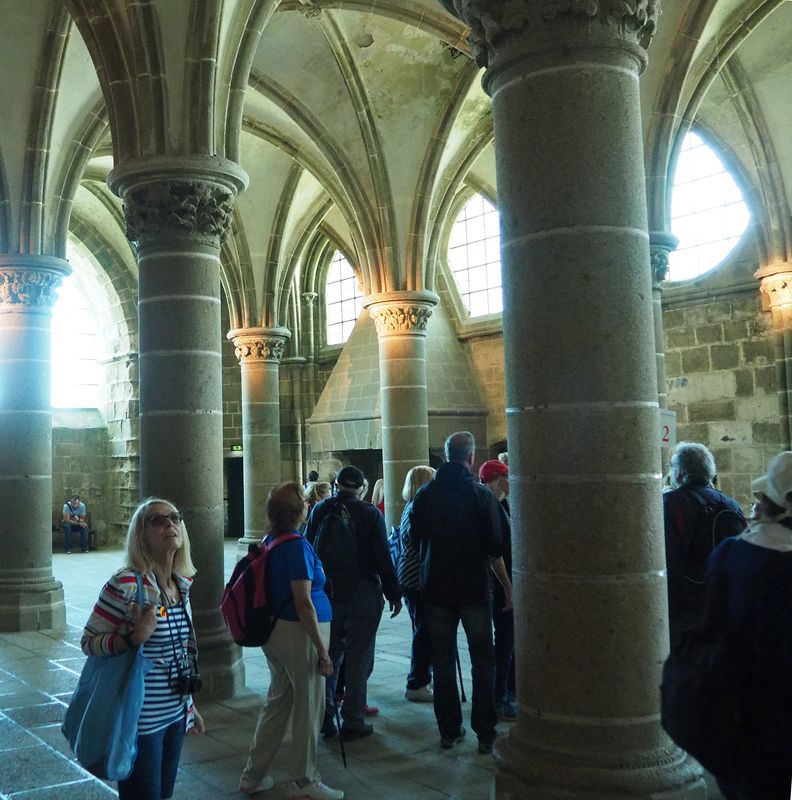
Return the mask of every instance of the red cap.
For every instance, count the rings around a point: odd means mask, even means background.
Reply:
[[[480,466],[479,473],[479,478],[482,483],[489,483],[502,476],[508,476],[509,472],[508,466],[497,460],[493,459],[485,462]]]

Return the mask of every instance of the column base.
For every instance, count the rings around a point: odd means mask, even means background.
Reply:
[[[0,579],[0,632],[17,632],[43,630],[51,630],[64,631],[66,626],[66,616],[63,587],[60,581],[52,579],[41,583],[3,583]]]
[[[245,674],[241,648],[232,641],[224,626],[207,631],[202,629],[200,619],[196,618],[195,623],[198,632],[199,668],[203,687],[197,699],[200,709],[200,702],[230,699],[245,687]],[[219,616],[219,612],[215,612],[212,616]]]
[[[567,752],[542,751],[511,734],[498,740],[495,749],[497,768],[494,796],[497,800],[627,800],[707,800],[707,791],[700,765],[672,743],[667,747],[645,752],[627,752],[620,757],[605,753],[595,754],[576,750],[571,746]]]
[[[236,558],[239,560],[248,554],[248,549],[250,544],[255,544],[260,545],[262,540],[262,536],[257,536],[255,537],[246,535],[238,539],[236,550]]]

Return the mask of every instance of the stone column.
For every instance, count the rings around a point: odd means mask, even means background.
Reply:
[[[303,370],[302,404],[300,425],[301,425],[303,449],[303,461],[306,473],[313,468],[310,456],[310,439],[307,421],[312,414],[317,402],[317,374],[316,355],[315,302],[318,296],[316,292],[306,292],[301,295],[303,302],[303,354],[306,360]]]
[[[0,631],[21,631],[65,627],[65,608],[62,584],[52,576],[52,456],[51,375],[51,315],[56,296],[54,291],[71,271],[67,262],[59,258],[35,255],[0,255],[0,492],[4,499],[4,511],[0,518]]]
[[[513,523],[518,719],[507,737],[496,742],[496,796],[505,800],[632,800],[705,798],[700,769],[666,738],[659,721],[660,671],[668,646],[654,333],[638,79],[655,22],[656,2],[529,0],[446,0],[472,26],[471,41],[480,64],[487,67],[483,85],[492,98],[502,242],[507,419]]]
[[[658,398],[660,408],[666,408],[668,393],[665,368],[665,349],[663,329],[662,302],[662,283],[667,277],[669,266],[669,253],[676,249],[679,241],[677,237],[667,231],[651,231],[649,235],[652,285],[652,303],[654,326],[654,337],[657,373]],[[664,458],[663,464],[667,463]]]
[[[268,530],[268,519],[266,511],[266,501],[269,491],[281,481],[279,386],[279,367],[286,339],[291,335],[287,329],[278,327],[266,328],[258,327],[232,330],[226,335],[235,344],[235,352],[241,366],[244,499],[245,531],[238,544],[238,554],[246,554],[249,543],[260,543]]]
[[[199,642],[204,698],[228,698],[245,684],[240,650],[228,636],[218,608],[225,578],[223,564],[223,474],[221,372],[220,244],[228,229],[236,193],[246,186],[246,176],[238,166],[221,158],[184,157],[158,157],[122,162],[109,176],[109,185],[123,200],[128,239],[137,244],[139,272],[140,472],[142,496],[155,495],[170,499],[184,512],[197,571],[192,597],[195,625]]]
[[[775,342],[775,361],[778,391],[780,434],[782,448],[789,449],[792,444],[792,264],[782,263],[767,266],[757,271],[756,277],[760,279],[760,290],[765,308],[771,311]]]
[[[381,429],[386,523],[388,527],[399,523],[404,504],[402,493],[406,472],[415,465],[428,465],[429,448],[427,382],[425,340],[428,321],[439,298],[432,293],[403,291],[371,295],[366,301],[366,307],[375,323],[379,342]]]

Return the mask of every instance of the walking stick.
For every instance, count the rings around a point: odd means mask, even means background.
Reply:
[[[334,696],[333,700],[336,722],[339,735],[339,741],[344,768],[347,768],[347,763],[345,751],[344,740],[342,732],[340,713],[338,703]]]
[[[456,654],[456,662],[461,695],[461,702],[466,702],[467,700],[464,689],[462,671],[460,657],[457,649]]]

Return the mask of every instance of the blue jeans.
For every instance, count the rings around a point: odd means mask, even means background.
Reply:
[[[487,605],[449,606],[426,603],[426,610],[429,627],[434,675],[434,710],[441,737],[451,738],[457,735],[462,724],[462,713],[456,678],[455,660],[457,631],[460,620],[465,631],[471,660],[472,672],[472,700],[471,725],[480,741],[491,742],[496,736],[496,727],[497,718],[494,695],[494,655],[491,608]]]
[[[367,681],[373,669],[376,634],[381,618],[384,602],[380,581],[361,580],[349,599],[344,602],[332,602],[333,617],[331,622],[329,654],[334,666],[333,676],[326,680],[326,713],[331,715],[335,706],[335,695],[338,675],[342,662],[345,667],[345,693],[341,714],[346,728],[359,729],[365,725],[365,709],[367,697]]]
[[[82,526],[65,522],[61,524],[64,531],[64,544],[66,552],[72,550],[72,534],[76,532],[80,534],[81,549],[84,553],[88,551],[88,528]]]
[[[425,607],[418,592],[408,591],[404,597],[406,606],[412,622],[412,632],[411,663],[406,688],[412,690],[421,688],[428,685],[432,680],[431,667],[431,645]]]
[[[119,800],[166,800],[172,797],[185,733],[185,720],[182,716],[166,728],[151,734],[137,736],[138,752],[131,775],[127,779],[118,782]]]

